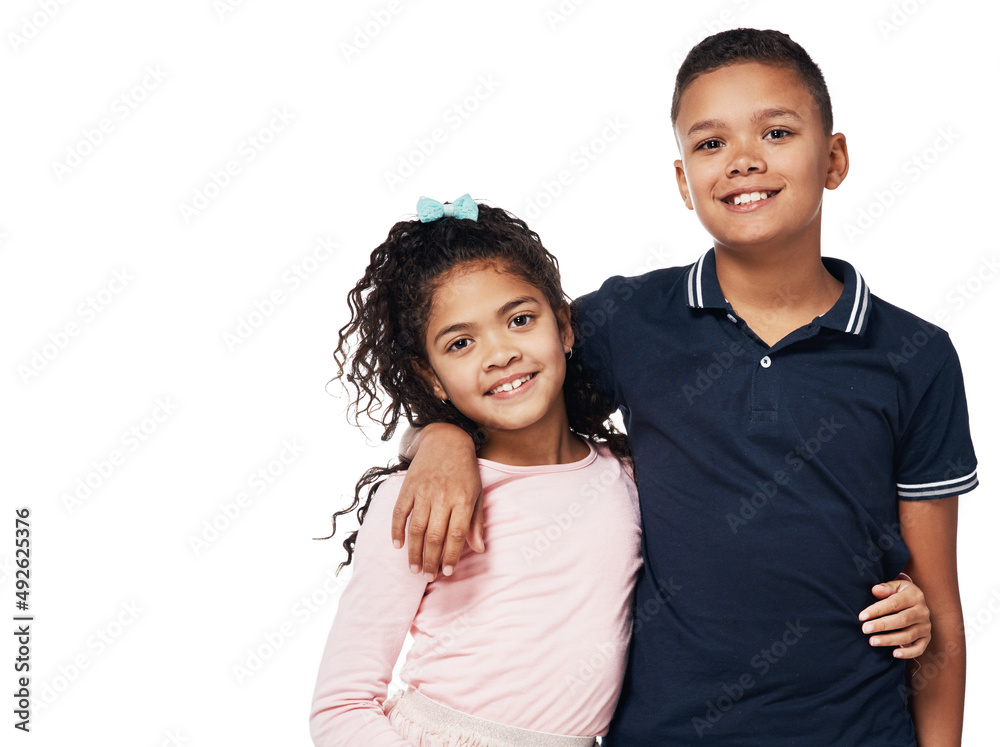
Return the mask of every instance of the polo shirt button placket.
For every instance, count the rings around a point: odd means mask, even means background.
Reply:
[[[769,368],[771,365],[771,360],[769,356],[765,355],[760,361],[760,365],[764,368]]]

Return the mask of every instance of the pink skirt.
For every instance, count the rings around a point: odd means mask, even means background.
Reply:
[[[386,700],[383,709],[394,729],[416,747],[594,747],[597,743],[595,737],[565,736],[533,731],[478,718],[447,707],[422,695],[413,688],[401,694],[397,693]]]

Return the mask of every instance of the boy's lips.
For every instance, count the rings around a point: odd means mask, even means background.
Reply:
[[[782,189],[759,186],[747,186],[732,190],[718,199],[730,208],[741,212],[756,209],[775,197]]]
[[[492,384],[490,389],[486,392],[486,396],[495,396],[503,398],[517,394],[521,388],[532,381],[537,376],[537,372],[517,374],[502,378]]]

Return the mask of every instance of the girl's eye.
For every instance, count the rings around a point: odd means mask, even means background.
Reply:
[[[520,314],[512,319],[511,324],[512,326],[519,327],[527,325],[533,317],[532,315],[528,314]]]
[[[462,338],[453,342],[448,348],[448,350],[462,350],[468,347],[471,342],[468,338]]]
[[[770,130],[767,134],[766,139],[782,139],[787,137],[793,134],[787,130],[779,128]]]
[[[722,147],[722,142],[717,139],[709,139],[697,146],[696,150],[715,150]]]

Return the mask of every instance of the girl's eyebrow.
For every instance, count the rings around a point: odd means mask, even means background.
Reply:
[[[523,296],[518,298],[513,299],[502,306],[497,312],[497,317],[503,317],[515,308],[523,304],[531,304],[529,303],[540,304],[539,300],[532,296]]]
[[[497,310],[497,317],[503,317],[515,308],[524,304],[540,304],[539,300],[532,296],[523,296],[510,300]],[[451,325],[439,331],[434,338],[433,343],[436,344],[441,337],[454,332],[466,331],[474,327],[473,323],[465,322],[459,322]]]

